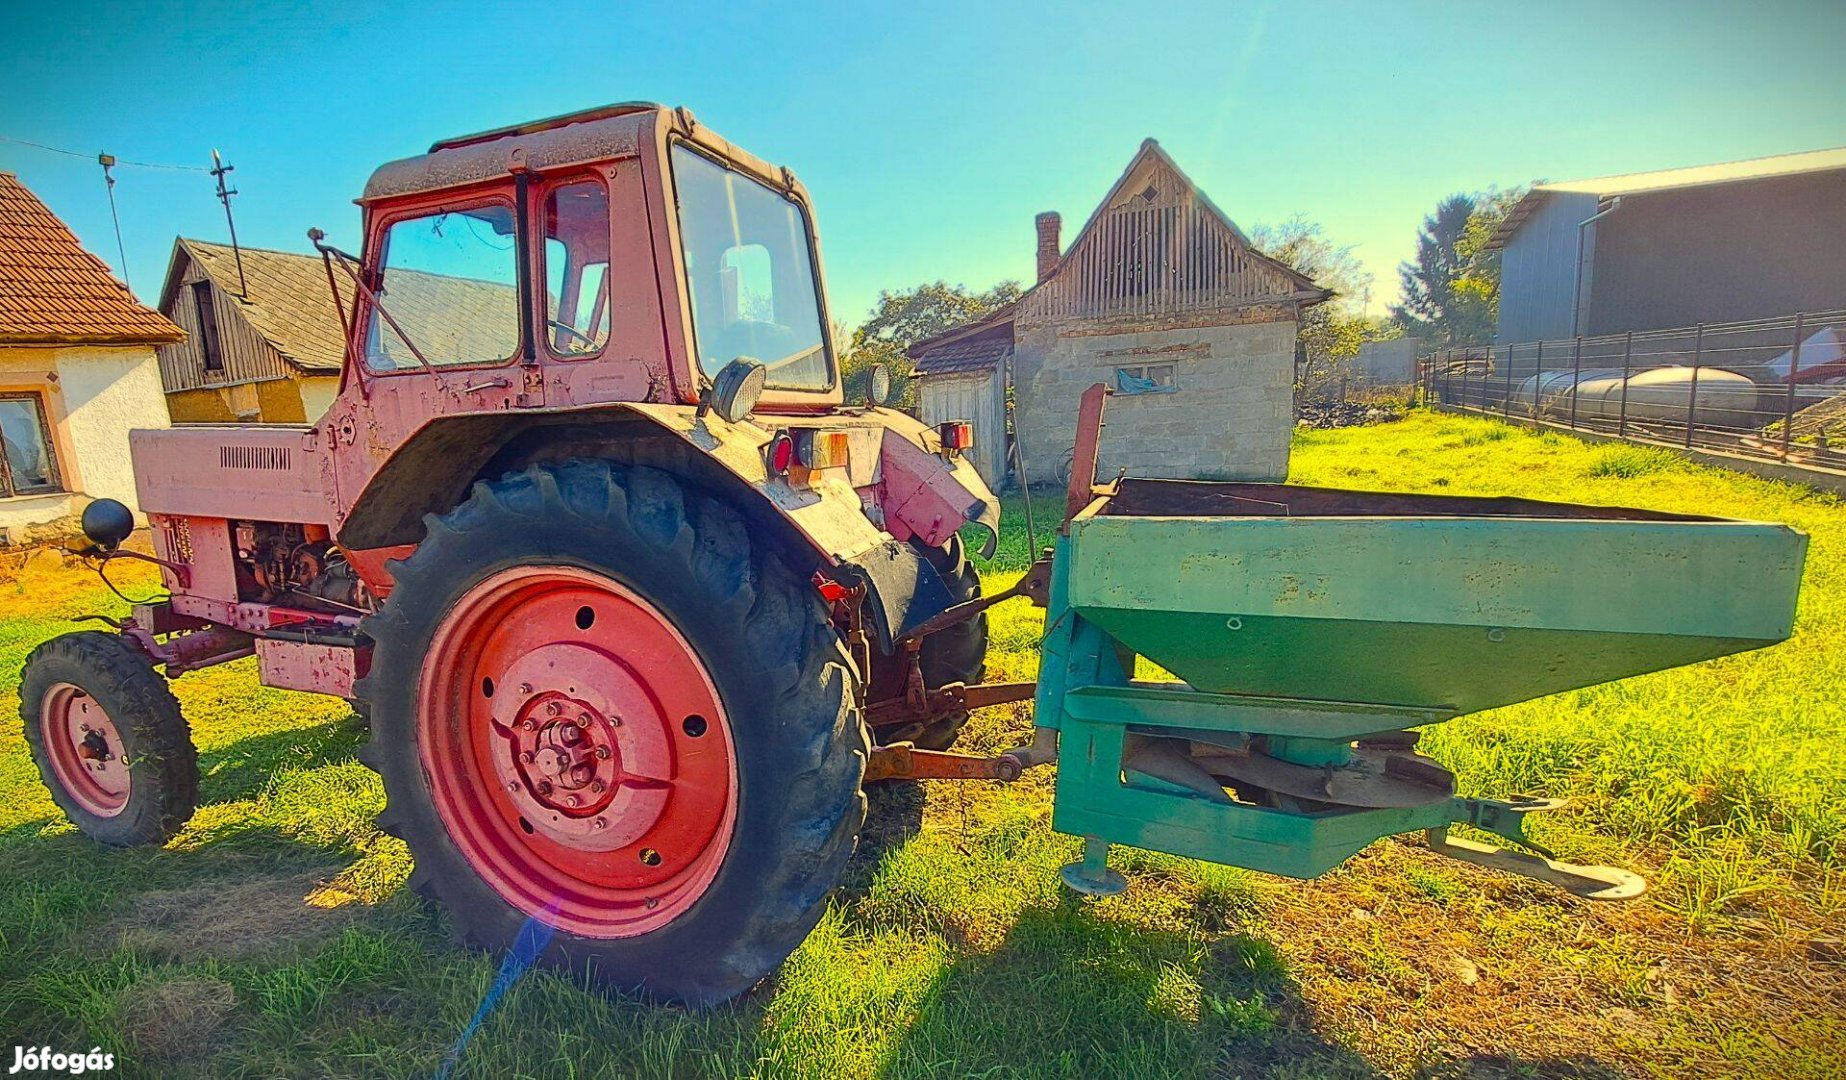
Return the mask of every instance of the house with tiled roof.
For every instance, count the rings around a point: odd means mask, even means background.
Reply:
[[[1058,480],[1069,466],[1080,394],[1098,382],[1116,388],[1101,446],[1101,468],[1150,478],[1280,480],[1286,474],[1292,426],[1296,327],[1303,309],[1332,295],[1311,280],[1257,250],[1241,230],[1193,183],[1156,141],[1148,139],[1066,249],[1060,242],[1061,218],[1056,212],[1037,215],[1037,282],[1016,301],[977,321],[915,344],[908,352],[921,379],[918,414],[929,423],[967,419],[975,424],[976,466],[997,486],[1024,460],[1032,483]],[[1011,443],[1004,422],[1006,401],[1014,405]]]
[[[177,237],[159,300],[160,311],[186,331],[186,338],[159,350],[160,374],[174,422],[311,422],[320,418],[338,391],[344,352],[342,310],[352,310],[351,276],[335,271],[339,308],[319,256],[221,244]]]
[[[159,349],[161,376],[174,422],[313,422],[330,406],[340,386],[344,354],[345,313],[352,312],[352,276],[337,268],[330,287],[325,263],[316,255],[229,246],[181,237],[175,243],[160,301],[161,311],[188,332],[186,340]],[[397,324],[420,349],[439,355],[498,355],[503,328],[517,324],[517,292],[508,284],[399,269],[390,274],[388,307]],[[375,344],[374,364],[415,366],[415,356],[395,334],[384,334]]]
[[[135,507],[136,495],[127,441],[130,429],[168,427],[155,353],[156,347],[182,339],[180,327],[140,302],[13,173],[0,172],[0,443],[0,543],[17,544],[74,535],[77,516],[91,499],[109,497]]]

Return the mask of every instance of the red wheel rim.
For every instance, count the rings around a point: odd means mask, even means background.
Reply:
[[[47,758],[61,788],[86,812],[100,818],[111,818],[123,812],[131,792],[131,771],[116,725],[95,699],[72,683],[57,683],[46,693],[41,710],[41,732]]]
[[[604,576],[574,567],[542,566],[504,570],[479,583],[455,604],[435,633],[419,687],[419,748],[436,806],[450,835],[476,872],[508,902],[571,933],[594,938],[630,937],[655,930],[687,911],[710,886],[730,844],[736,813],[736,775],[729,723],[704,663],[671,622],[641,595]]]

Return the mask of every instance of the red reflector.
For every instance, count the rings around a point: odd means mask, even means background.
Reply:
[[[816,573],[814,583],[823,599],[829,603],[836,603],[845,599],[850,595],[850,590],[844,585]]]
[[[943,449],[953,451],[963,451],[971,448],[974,443],[974,431],[971,421],[951,421],[939,424],[939,435]]]
[[[766,456],[769,469],[772,474],[778,476],[786,474],[794,461],[795,455],[794,440],[784,431],[776,435],[769,444]]]

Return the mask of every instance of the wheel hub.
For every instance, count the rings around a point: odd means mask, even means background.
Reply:
[[[607,577],[571,567],[531,566],[503,571],[479,583],[453,607],[433,638],[419,696],[425,763],[443,821],[473,867],[508,900],[575,933],[599,937],[625,937],[665,923],[690,907],[710,884],[728,846],[738,792],[725,711],[698,655],[667,619],[646,600]]]
[[[64,789],[87,811],[99,817],[112,817],[124,810],[131,791],[130,761],[124,756],[121,737],[113,721],[94,698],[74,684],[62,683],[52,687],[45,697],[41,716],[42,734],[51,766]]]
[[[622,776],[614,723],[588,703],[549,693],[534,697],[522,711],[519,721],[505,732],[514,768],[530,799],[541,807],[574,816],[592,815],[607,807]]]

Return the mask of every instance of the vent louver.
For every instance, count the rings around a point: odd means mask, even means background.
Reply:
[[[224,469],[255,470],[288,470],[292,468],[292,453],[290,447],[225,445],[220,447],[220,466]]]

